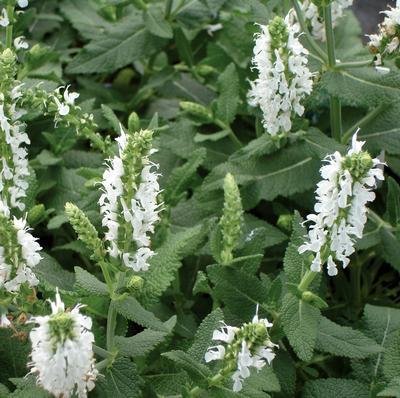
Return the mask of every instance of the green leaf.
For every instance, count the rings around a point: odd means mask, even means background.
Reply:
[[[267,292],[259,279],[255,276],[230,267],[215,265],[207,268],[209,276],[214,285],[213,292],[218,299],[224,302],[227,310],[237,323],[249,322],[255,314],[256,306],[266,302],[267,296]]]
[[[201,245],[208,231],[207,227],[199,225],[192,228],[188,228],[178,233],[168,235],[163,245],[155,250],[157,254],[151,260],[151,268],[142,275],[145,280],[145,283],[139,294],[140,301],[146,305],[154,304],[162,294],[169,286],[174,279],[177,271],[181,266],[181,260],[186,256],[194,252],[199,245]]]
[[[283,149],[265,158],[251,159],[241,162],[232,162],[224,163],[214,169],[206,178],[203,185],[204,191],[209,191],[222,188],[223,179],[228,172],[234,175],[238,185],[251,186],[253,195],[252,200],[256,203],[262,199],[270,201],[274,200],[277,196],[281,195],[286,197],[304,191],[313,187],[318,179],[318,171],[320,164],[309,152],[306,144],[302,143],[297,144]]]
[[[203,381],[212,376],[211,372],[205,365],[201,364],[195,359],[190,355],[184,352],[179,350],[174,350],[176,351],[171,351],[161,354],[165,357],[175,362],[176,365],[187,372],[192,377],[196,380]]]
[[[383,373],[386,379],[390,380],[400,375],[400,331],[398,331],[394,338],[390,342],[386,347],[384,355],[383,366]]]
[[[90,2],[82,2],[79,0],[66,0],[61,3],[60,8],[61,11],[70,22],[76,30],[78,30],[83,37],[87,39],[95,39],[106,30],[110,29],[112,25],[106,20],[99,15]]]
[[[388,189],[386,207],[387,205],[387,213],[389,221],[392,225],[397,225],[400,220],[400,187],[396,181],[390,176],[387,181]]]
[[[217,82],[218,90],[220,95],[216,103],[216,112],[215,114],[216,118],[222,121],[228,125],[232,123],[235,118],[239,102],[239,78],[236,69],[235,64],[231,63],[219,77]]]
[[[384,389],[384,390],[379,393],[378,392],[378,397],[383,397],[400,398],[400,377],[397,377],[392,380],[389,383]]]
[[[319,309],[299,299],[291,293],[287,293],[283,299],[281,320],[282,319],[283,328],[288,338],[291,345],[299,358],[305,361],[311,360],[315,348],[319,324],[321,317]]]
[[[114,300],[112,304],[115,308],[118,313],[122,315],[126,318],[139,324],[145,327],[158,331],[167,332],[168,328],[152,313],[143,308],[141,304],[133,297],[128,297],[121,300],[115,301]]]
[[[104,116],[110,124],[113,129],[115,132],[119,132],[121,127],[120,128],[121,124],[118,118],[114,112],[111,108],[104,104],[101,105],[102,111]]]
[[[380,231],[382,253],[385,260],[396,270],[400,273],[400,242],[398,238],[387,228],[383,227]]]
[[[130,337],[115,336],[115,344],[118,349],[120,354],[124,356],[129,356],[134,357],[143,356],[147,354],[151,351],[158,345],[163,342],[166,336],[167,336],[167,332],[156,331],[148,329]]]
[[[48,290],[55,291],[56,287],[63,290],[68,291],[73,291],[75,280],[74,274],[70,272],[63,269],[56,259],[44,252],[41,252],[42,259],[38,265],[34,268],[34,272],[40,281]]]
[[[209,314],[207,316],[202,322],[199,327],[194,338],[194,342],[188,351],[188,354],[194,359],[200,362],[203,361],[205,354],[207,350],[211,345],[212,341],[212,337],[214,330],[218,329],[223,319],[223,314],[221,309],[217,308]]]
[[[362,384],[354,380],[329,378],[327,379],[323,379],[306,382],[303,395],[304,398],[335,398],[339,397],[344,398],[370,398],[368,386]]]
[[[324,89],[330,94],[340,98],[343,104],[350,106],[373,107],[379,106],[383,103],[390,103],[398,100],[400,93],[400,75],[396,72],[383,75],[378,72],[373,68],[366,67],[364,68],[355,68],[347,71],[335,72],[327,72],[322,75],[321,84]]]
[[[149,33],[143,24],[141,16],[137,14],[133,14],[124,19],[101,35],[93,40],[72,60],[67,69],[68,73],[80,73],[84,74],[93,73],[112,72],[129,64],[158,50],[164,44],[163,40]]]
[[[193,60],[193,56],[191,46],[189,41],[181,28],[176,28],[174,31],[175,44],[176,44],[179,55],[182,60],[190,67],[192,67],[194,62]]]
[[[297,211],[295,214],[292,222],[293,228],[291,239],[289,244],[286,250],[284,260],[284,271],[287,278],[289,282],[297,284],[301,281],[302,277],[305,273],[309,267],[305,260],[305,256],[304,256],[298,252],[298,247],[304,243],[306,232],[306,228],[302,224],[303,220]]]
[[[99,377],[96,383],[96,391],[99,398],[107,398],[111,397],[116,398],[141,398],[142,394],[141,390],[143,382],[137,371],[136,365],[130,360],[127,358],[121,357],[116,359],[112,366],[103,373],[104,377]]]
[[[342,326],[329,320],[328,318],[322,317],[319,326],[316,344],[316,349],[325,352],[335,355],[350,358],[363,358],[381,352],[382,348],[373,340],[367,337],[362,333],[349,327]]]
[[[30,376],[19,379],[15,378],[9,379],[16,387],[15,391],[6,396],[12,398],[49,398],[52,396],[36,384],[36,380],[35,376],[30,375]],[[0,395],[2,397],[4,395]]]
[[[154,35],[163,38],[169,39],[173,37],[173,32],[171,27],[169,23],[165,20],[164,15],[160,8],[153,5],[150,5],[144,13],[143,18],[144,23],[149,31]]]
[[[188,162],[181,166],[174,169],[171,174],[168,180],[167,185],[164,192],[166,202],[172,205],[176,204],[189,186],[193,179],[199,166],[203,163],[206,157],[206,151],[203,147],[194,152],[192,156],[189,158]]]
[[[75,273],[76,282],[75,283],[75,287],[82,290],[87,294],[93,294],[99,296],[108,296],[109,294],[108,289],[106,284],[98,280],[95,276],[91,274],[87,271],[79,267],[74,267]]]

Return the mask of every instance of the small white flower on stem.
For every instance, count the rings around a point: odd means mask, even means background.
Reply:
[[[5,27],[7,27],[9,24],[10,23],[7,11],[5,8],[3,8],[0,15],[0,26]]]
[[[16,37],[14,40],[14,46],[17,50],[22,49],[28,49],[29,47],[29,46],[24,36],[19,36],[21,37]]]
[[[29,3],[28,0],[17,0],[17,2],[18,6],[22,8],[26,8],[27,7]]]

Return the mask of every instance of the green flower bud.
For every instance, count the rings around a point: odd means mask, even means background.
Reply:
[[[219,224],[221,229],[222,239],[222,245],[221,256],[222,264],[227,265],[231,263],[233,259],[232,251],[236,248],[241,232],[241,226],[243,215],[243,211],[239,189],[232,174],[228,173],[225,177],[224,182],[224,211]]]
[[[4,50],[1,56],[1,59],[2,63],[7,64],[14,64],[16,60],[16,56],[14,52],[10,49],[8,48]]]
[[[328,304],[322,299],[318,296],[310,291],[305,291],[304,293],[303,291],[301,298],[303,301],[307,302],[316,307],[320,309],[323,309],[328,308]]]
[[[373,167],[373,162],[372,158],[368,152],[363,151],[361,152],[352,154],[351,156],[347,156],[344,163],[344,168],[348,169],[353,178],[358,179],[364,177],[367,172]]]
[[[34,227],[44,220],[46,216],[45,207],[43,204],[38,204],[40,205],[35,205],[28,213],[27,218],[28,224],[32,227]]]
[[[53,344],[53,349],[56,349],[58,343],[64,344],[67,339],[73,340],[75,336],[74,333],[74,320],[69,313],[65,312],[60,312],[51,316],[48,322],[49,326],[50,337]]]
[[[136,112],[132,112],[129,117],[128,120],[128,130],[133,133],[139,130],[140,128],[140,121],[139,117]]]
[[[207,76],[211,74],[215,71],[215,68],[211,66],[207,65],[200,65],[196,66],[196,72],[201,76]]]
[[[185,101],[181,101],[180,104],[181,109],[198,118],[206,122],[212,121],[213,119],[212,113],[207,108],[200,104],[192,102]]]
[[[288,39],[288,32],[286,24],[283,18],[279,16],[277,16],[269,23],[268,27],[271,37],[272,41],[271,45],[273,49],[278,49],[282,47],[284,43],[287,43]]]
[[[75,205],[71,203],[66,203],[65,207],[65,211],[69,221],[77,234],[79,239],[85,244],[92,253],[91,258],[96,261],[102,261],[104,251],[102,243],[98,235],[97,231],[93,225],[84,213]]]
[[[291,214],[284,214],[280,215],[277,222],[277,226],[283,230],[289,232],[292,230],[292,224],[294,216]]]
[[[129,279],[129,280],[127,284],[127,288],[131,291],[135,292],[139,291],[143,288],[144,284],[144,281],[142,277],[135,275]]]

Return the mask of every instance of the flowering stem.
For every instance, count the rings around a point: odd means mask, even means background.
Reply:
[[[106,350],[94,344],[92,345],[93,351],[94,353],[99,356],[103,358],[108,358],[113,355],[112,354]]]
[[[305,274],[304,274],[300,283],[298,286],[298,289],[303,292],[307,290],[309,286],[317,275],[317,272],[314,272],[309,269],[308,269]]]
[[[321,48],[316,42],[309,31],[304,18],[303,12],[297,0],[292,0],[292,3],[294,8],[296,12],[297,18],[303,31],[305,34],[306,40],[310,48],[312,48],[317,55],[324,61],[327,61],[327,57],[325,53]]]
[[[384,110],[387,109],[388,105],[386,104],[381,104],[369,113],[355,124],[348,129],[343,135],[341,139],[342,144],[347,144],[356,130],[363,127],[373,120]]]
[[[327,65],[331,70],[335,69],[336,65],[335,42],[332,19],[331,5],[329,4],[323,7],[323,10],[325,26],[327,42],[328,61]],[[335,96],[331,96],[330,101],[330,115],[332,136],[336,141],[341,142],[342,119],[341,114],[341,106],[339,98]]]
[[[107,319],[106,345],[108,351],[112,351],[115,334],[117,315],[113,301],[113,297],[111,297],[111,301],[109,307]],[[119,272],[116,286],[113,292],[112,296],[121,288],[125,278],[125,272]]]
[[[222,129],[228,131],[230,139],[234,142],[237,147],[242,148],[243,146],[242,142],[240,141],[229,125],[225,124],[225,123],[218,119],[217,119],[213,122]]]
[[[13,30],[14,14],[14,7],[10,5],[8,5],[6,9],[9,21],[9,25],[6,28],[6,46],[7,48],[11,48],[12,46]]]

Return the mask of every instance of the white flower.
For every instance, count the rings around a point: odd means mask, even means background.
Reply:
[[[318,40],[322,41],[326,41],[326,34],[324,25],[324,21],[322,15],[320,15],[318,7],[310,0],[304,0],[302,3],[302,8],[304,15],[310,26],[312,35]],[[342,18],[344,14],[344,10],[352,6],[354,0],[336,0],[331,3],[332,23],[334,27],[336,27],[340,18]]]
[[[17,0],[17,2],[19,6],[19,7],[24,8],[26,8],[28,5],[28,0]]]
[[[65,87],[63,97],[65,102],[61,102],[57,96],[58,95],[54,95],[53,99],[58,109],[58,113],[60,116],[64,116],[68,115],[70,111],[70,107],[75,105],[75,101],[79,96],[79,94],[75,92],[69,92],[69,89],[70,85],[69,85]],[[59,87],[57,91],[58,92],[64,87]]]
[[[384,179],[383,172],[379,165],[383,164],[377,159],[371,159],[368,153],[362,151],[364,142],[357,141],[357,132],[353,137],[351,147],[346,156],[342,156],[338,151],[324,159],[328,163],[321,167],[320,172],[323,179],[317,185],[316,195],[315,214],[310,214],[306,219],[311,222],[308,234],[308,240],[298,248],[300,253],[308,251],[316,253],[310,269],[315,272],[321,271],[322,265],[326,262],[329,276],[337,275],[337,267],[335,260],[341,262],[344,269],[350,263],[349,256],[354,253],[355,240],[362,238],[364,226],[367,221],[367,204],[375,199],[375,195],[372,191],[376,186],[376,181]],[[326,258],[322,258],[327,251],[329,253]]]
[[[22,49],[28,49],[29,47],[28,43],[25,41],[25,37],[23,36],[21,36],[14,39],[14,46],[17,50]]]
[[[248,101],[251,106],[259,106],[263,113],[263,126],[269,134],[274,136],[282,132],[290,132],[292,125],[292,117],[296,115],[303,116],[304,108],[301,102],[312,90],[312,75],[307,66],[307,58],[308,52],[301,44],[298,39],[298,25],[291,24],[291,13],[283,20],[276,18],[267,26],[260,25],[261,31],[256,37],[254,49],[253,66],[258,72],[258,78],[251,84],[251,88],[248,94]],[[284,43],[280,43],[281,38],[273,37],[270,31],[279,24],[287,31],[287,39]]]
[[[34,317],[31,321],[39,325],[30,332],[30,337],[32,344],[31,362],[29,366],[32,373],[37,375],[37,383],[56,397],[70,398],[76,393],[79,398],[86,398],[88,392],[94,388],[94,384],[97,374],[92,348],[94,341],[94,336],[91,331],[92,323],[90,318],[81,314],[79,304],[69,312],[65,311],[65,307],[57,290],[56,301],[51,303],[52,314],[48,316],[42,316]]]
[[[3,8],[0,17],[0,26],[5,27],[7,27],[9,24],[10,23],[7,11],[5,8]]]
[[[117,140],[119,152],[117,156],[110,160],[108,166],[104,172],[102,184],[103,193],[99,199],[100,209],[102,216],[102,224],[106,229],[105,238],[108,243],[108,252],[113,258],[121,257],[125,266],[136,271],[146,271],[149,266],[149,259],[156,254],[150,249],[150,235],[154,232],[155,224],[159,219],[160,204],[158,204],[157,199],[160,189],[158,181],[159,174],[154,171],[159,167],[154,163],[150,162],[147,155],[142,157],[142,170],[125,170],[126,159],[138,154],[127,153],[128,137],[121,127],[120,136]],[[136,245],[135,251],[128,250],[119,243],[121,229],[123,231],[129,230],[129,236],[124,237]],[[131,173],[138,173],[139,181],[132,179]],[[132,193],[128,200],[128,192]],[[154,152],[150,150],[149,155]],[[123,182],[124,177],[127,181]]]
[[[7,318],[7,314],[3,313],[2,313],[0,317],[0,328],[8,328],[11,324],[10,320]]]
[[[223,371],[230,372],[235,369],[231,376],[233,383],[233,391],[238,392],[242,389],[244,379],[248,378],[251,374],[251,368],[255,368],[258,371],[266,365],[271,363],[275,356],[273,349],[278,346],[270,341],[267,329],[273,326],[267,319],[259,319],[258,314],[258,304],[256,314],[253,318],[251,323],[243,324],[241,328],[233,327],[229,326],[222,322],[222,327],[214,331],[212,339],[223,342],[228,346],[220,345],[209,347],[205,355],[205,360],[207,363],[212,361],[219,360],[224,361]]]

